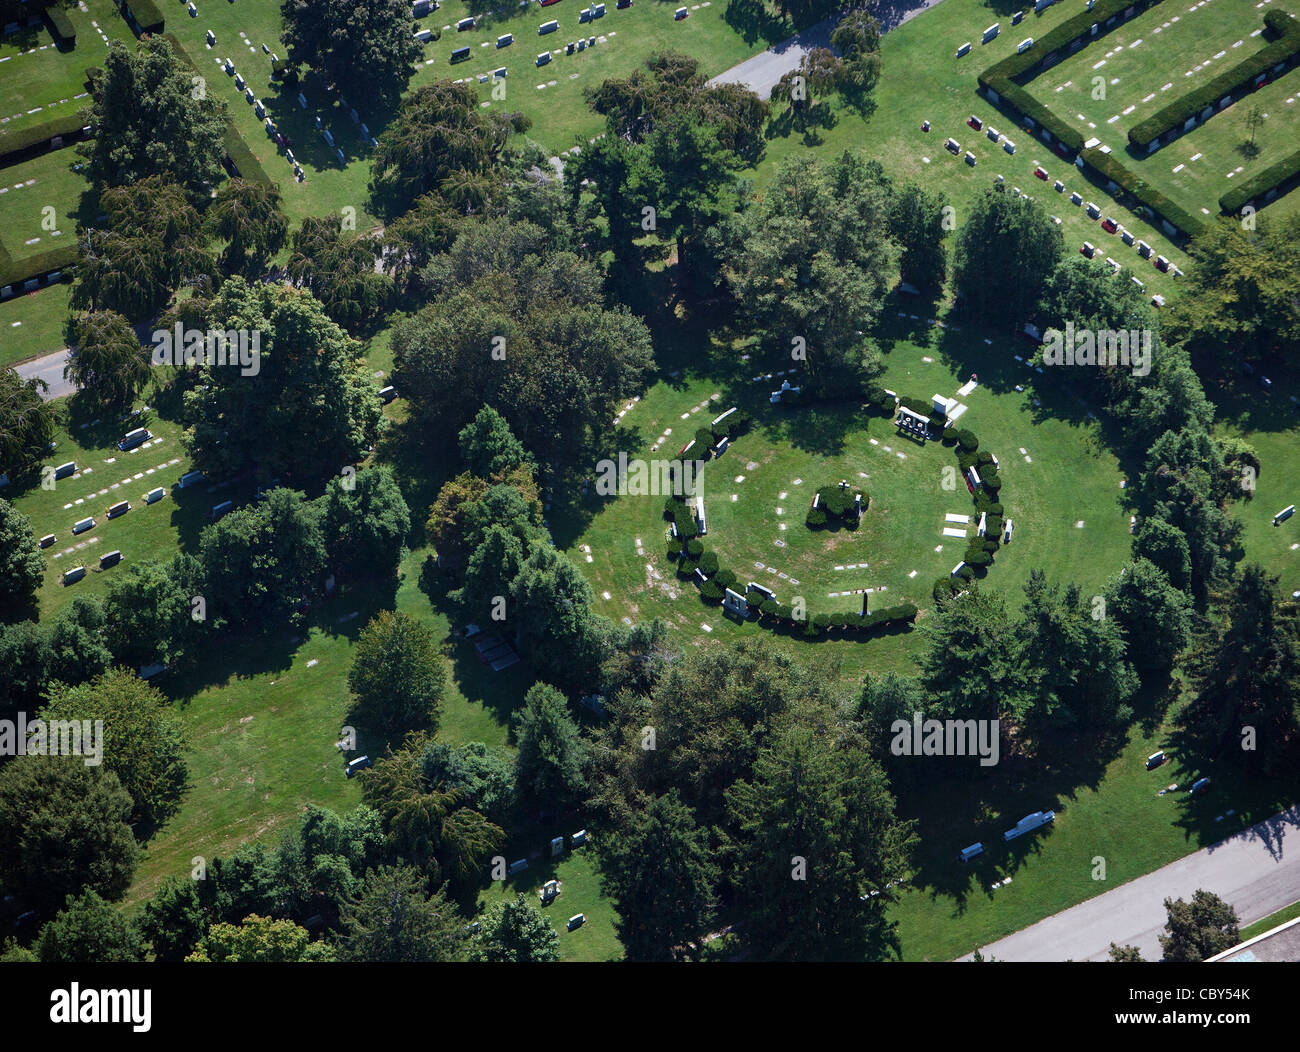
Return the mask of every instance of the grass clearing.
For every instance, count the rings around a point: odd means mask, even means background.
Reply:
[[[968,542],[942,534],[947,513],[972,515],[974,504],[964,485],[944,491],[943,468],[957,465],[954,449],[900,438],[891,423],[854,405],[783,409],[767,405],[767,394],[780,380],[751,381],[763,366],[717,360],[693,374],[660,380],[625,415],[619,440],[629,459],[674,458],[699,426],[733,404],[754,414],[755,425],[702,471],[710,527],[704,546],[717,552],[722,566],[786,594],[804,594],[810,612],[860,608],[860,595],[830,597],[829,593],[885,585],[876,607],[911,600],[925,611],[932,607],[931,585],[961,560]],[[888,323],[885,386],[906,395],[954,394],[974,371],[980,384],[961,400],[971,408],[961,420],[1000,461],[1005,511],[1017,524],[1013,542],[997,554],[987,585],[1013,595],[1035,567],[1052,579],[1096,590],[1125,561],[1130,540],[1117,460],[1100,446],[1098,428],[1081,405],[1033,406],[1032,371],[1013,360],[1019,349],[1000,337],[991,345],[969,327],[958,332],[908,320]],[[857,679],[868,669],[909,669],[918,644],[907,632],[862,640],[805,641],[775,634],[752,623],[735,623],[701,601],[693,584],[679,580],[664,552],[663,496],[601,499],[591,492],[575,507],[552,512],[552,532],[592,582],[597,609],[614,619],[662,618],[695,642],[761,633],[776,647],[840,668],[840,675]],[[813,488],[844,480],[865,489],[873,500],[860,531],[809,531],[803,521]],[[769,564],[800,582],[796,586],[765,570]],[[668,427],[673,430],[657,451],[651,448]],[[729,384],[724,376],[743,370],[743,379]],[[866,563],[866,569],[836,570],[835,566]],[[1072,479],[1067,500],[1058,480]],[[716,393],[709,409],[691,412]]]

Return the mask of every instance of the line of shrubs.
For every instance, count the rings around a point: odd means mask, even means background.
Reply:
[[[980,87],[994,92],[1009,105],[1047,130],[1069,150],[1076,153],[1083,147],[1084,137],[1067,121],[1052,113],[1015,79],[1038,67],[1045,58],[1088,34],[1092,25],[1119,15],[1130,7],[1136,8],[1135,15],[1162,0],[1098,0],[1091,9],[1066,20],[1036,40],[1033,46],[1022,53],[1012,54],[984,70],[978,77]]]
[[[1180,127],[1190,118],[1199,114],[1207,107],[1217,108],[1218,101],[1249,84],[1262,74],[1269,74],[1275,65],[1292,61],[1300,51],[1300,23],[1283,10],[1277,9],[1268,12],[1264,19],[1266,28],[1278,38],[1258,53],[1248,56],[1204,85],[1178,97],[1129,130],[1128,139],[1135,149],[1146,151],[1151,143],[1170,131]]]
[[[967,429],[954,429],[944,434],[943,441],[945,445],[956,447],[959,467],[963,475],[973,466],[980,475],[981,485],[974,493],[975,513],[986,515],[985,536],[970,537],[961,568],[956,574],[938,578],[932,588],[932,596],[938,604],[959,593],[975,577],[977,569],[989,567],[1001,544],[1000,540],[1005,523],[1003,505],[1000,500],[1001,481],[994,464],[993,455],[987,451],[980,451],[978,438]]]
[[[30,278],[37,277],[58,270],[66,271],[76,263],[78,256],[77,244],[75,238],[67,237],[67,243],[14,261],[4,249],[0,246],[0,287],[20,284]]]
[[[43,147],[55,137],[80,138],[85,122],[81,113],[74,111],[34,124],[20,124],[16,127],[0,130],[0,167],[11,165],[25,159],[37,147]]]
[[[907,602],[861,615],[850,610],[834,613],[805,614],[803,618],[796,617],[792,606],[770,599],[761,599],[759,593],[748,592],[746,598],[749,616],[762,626],[770,629],[790,631],[812,638],[833,632],[862,635],[899,625],[914,623],[919,610],[913,603]],[[737,575],[729,569],[718,568],[716,553],[704,550],[696,563],[685,573],[679,565],[679,574],[684,577],[694,576],[696,567],[708,577],[699,587],[699,594],[704,601],[712,605],[721,605],[727,588],[735,590],[739,581]]]
[[[1279,190],[1293,179],[1300,175],[1300,151],[1297,151],[1257,173],[1249,179],[1237,184],[1219,198],[1219,204],[1222,211],[1229,215],[1237,215],[1244,205],[1251,202],[1275,189]]]
[[[1176,227],[1188,236],[1196,236],[1204,231],[1205,225],[1202,218],[1189,212],[1165,196],[1118,161],[1112,153],[1107,153],[1095,147],[1083,151],[1081,155],[1083,162],[1104,178],[1112,180],[1141,204]]]
[[[165,21],[162,11],[153,0],[117,0],[118,7],[127,18],[134,31],[141,34],[161,34],[165,27]]]

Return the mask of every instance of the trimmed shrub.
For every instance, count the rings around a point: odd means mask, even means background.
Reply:
[[[718,585],[715,581],[710,580],[703,583],[699,589],[701,597],[706,601],[715,604],[721,602],[724,596],[723,588]]]
[[[837,486],[824,488],[821,492],[822,496],[821,504],[825,505],[827,513],[842,518],[852,507],[853,503],[850,491],[841,489]]]
[[[966,582],[970,582],[974,578],[974,573],[971,566],[967,565],[962,567],[957,576]]]
[[[667,543],[667,553],[669,557],[676,558],[681,555],[684,546],[682,540],[675,538],[670,538]]]
[[[687,578],[692,577],[698,566],[697,562],[689,558],[684,558],[678,563],[677,572],[679,576]]]
[[[0,129],[0,165],[14,164],[35,148],[42,148],[56,136],[80,140],[85,123],[80,114],[74,112],[56,118],[29,125],[21,124],[14,128]]]
[[[979,440],[972,432],[967,429],[955,429],[954,436],[963,452],[974,453],[978,450],[979,444]]]
[[[987,450],[981,451],[977,454],[976,463],[981,466],[993,463],[993,454]]]
[[[1084,151],[1080,154],[1086,164],[1104,179],[1111,180],[1136,199],[1138,203],[1190,236],[1195,236],[1206,228],[1202,218],[1184,209],[1139,178],[1111,153],[1105,153],[1095,147]]]
[[[810,508],[806,515],[806,525],[811,528],[817,528],[825,525],[827,520],[825,511],[820,508]]]
[[[983,549],[991,555],[995,554],[1000,549],[1000,542],[997,537],[987,536],[981,539]]]
[[[1297,151],[1259,172],[1247,180],[1235,185],[1219,199],[1220,208],[1225,214],[1235,215],[1247,204],[1275,189],[1281,190],[1283,186],[1300,175],[1300,151]]]
[[[690,558],[698,560],[703,553],[703,543],[697,538],[690,538],[686,544],[686,552]]]
[[[965,559],[967,566],[963,571],[972,567],[986,567],[990,565],[992,561],[992,556],[981,548],[980,550],[970,551],[967,554]]]
[[[165,27],[165,20],[161,10],[153,0],[119,0],[119,5],[135,22],[140,33],[161,34]]]
[[[718,570],[712,579],[723,589],[730,588],[734,589],[738,579],[735,573],[729,569],[722,568]]]
[[[1004,526],[1004,521],[1001,515],[989,514],[986,520],[986,535],[990,537],[995,537],[1000,536]]]
[[[964,473],[976,465],[976,455],[965,451],[959,451],[957,459],[960,470]]]
[[[991,473],[981,477],[981,481],[985,489],[991,493],[995,493],[1000,489],[1002,484],[999,476],[995,473]]]
[[[936,580],[932,588],[932,596],[937,604],[941,603],[956,594],[957,586],[952,577],[945,576]]]
[[[788,608],[784,608],[776,601],[771,599],[767,599],[762,601],[759,607],[762,614],[771,617],[779,617],[782,609],[788,610]],[[758,596],[758,593],[750,593],[750,595]]]
[[[63,10],[56,6],[49,6],[43,11],[44,17],[48,20],[52,35],[60,42],[75,47],[76,39],[76,31],[71,21]]]
[[[717,554],[712,551],[706,551],[701,556],[699,560],[699,568],[707,575],[712,576],[718,572],[718,567],[719,563]]]

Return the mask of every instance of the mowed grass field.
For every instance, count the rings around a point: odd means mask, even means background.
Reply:
[[[900,795],[900,815],[918,820],[917,873],[890,914],[898,923],[902,960],[952,960],[1091,897],[1101,894],[1242,830],[1294,803],[1294,779],[1254,780],[1226,768],[1205,769],[1171,751],[1171,763],[1147,772],[1143,761],[1153,750],[1168,747],[1178,706],[1148,697],[1139,701],[1137,719],[1119,751],[1088,745],[1074,756],[1047,763],[1032,761],[992,776],[972,762],[969,778],[937,780]],[[1056,810],[1055,823],[1040,832],[1007,844],[1001,834],[1026,814],[1042,809]],[[1186,792],[1193,779],[1211,772],[1215,791],[1193,801]],[[985,843],[985,854],[971,864],[959,862],[958,851],[977,840]],[[1173,784],[1180,788],[1163,796],[1156,795]]]
[[[963,557],[967,541],[942,534],[947,513],[972,515],[974,503],[958,475],[954,490],[944,490],[944,468],[957,466],[954,451],[934,442],[923,448],[897,435],[891,423],[855,405],[785,409],[768,405],[767,394],[780,384],[753,362],[718,362],[703,369],[709,375],[670,377],[656,384],[625,414],[612,458],[673,459],[699,426],[737,403],[755,415],[754,426],[702,471],[709,529],[704,546],[717,552],[722,565],[775,589],[781,598],[802,593],[811,612],[860,608],[861,597],[828,594],[885,585],[876,607],[911,600],[928,611],[934,579],[949,572]],[[906,318],[884,326],[891,342],[882,383],[906,396],[954,395],[973,371],[980,385],[960,400],[970,407],[961,420],[1000,461],[1005,511],[1017,523],[1013,542],[998,552],[986,585],[1007,592],[1014,604],[1031,568],[1042,568],[1050,579],[1097,589],[1125,562],[1131,541],[1118,461],[1101,447],[1097,425],[1078,402],[1034,406],[1033,372],[1015,360],[1022,346],[966,328],[959,332]],[[591,488],[575,508],[552,510],[552,530],[592,583],[597,609],[614,619],[662,618],[692,644],[758,633],[778,648],[839,666],[841,675],[857,680],[867,670],[911,669],[918,642],[911,634],[892,634],[866,640],[803,641],[731,620],[700,600],[693,584],[679,580],[666,554],[662,496],[599,498]],[[872,503],[860,531],[809,531],[803,521],[813,488],[845,480],[869,493]],[[742,375],[729,385],[720,374],[728,368]],[[866,561],[867,569],[834,569]]]
[[[1290,72],[1220,112],[1173,143],[1148,156],[1134,157],[1127,149],[1127,131],[1182,95],[1194,90],[1268,46],[1262,34],[1264,10],[1247,0],[1206,0],[1192,4],[1168,0],[1107,34],[1035,79],[1029,87],[1040,102],[1116,152],[1126,166],[1194,214],[1218,214],[1218,199],[1232,184],[1276,163],[1294,150],[1300,123],[1296,94],[1300,89],[1300,77]],[[1253,106],[1267,115],[1255,138],[1256,153],[1243,148],[1251,136],[1244,119]],[[1267,215],[1289,215],[1298,205],[1296,195],[1286,195],[1268,207]]]

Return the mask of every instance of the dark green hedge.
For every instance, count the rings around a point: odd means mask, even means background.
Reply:
[[[56,270],[67,270],[77,261],[77,246],[74,238],[68,237],[67,244],[16,260],[12,260],[7,253],[0,249],[0,286],[15,284],[20,284],[30,278]]]
[[[153,0],[119,0],[119,6],[130,12],[139,26],[141,33],[161,34],[165,27],[165,21],[162,11]]]
[[[1076,154],[1083,147],[1084,137],[1066,121],[1052,113],[1014,79],[1038,68],[1045,57],[1070,46],[1074,40],[1087,36],[1092,23],[1101,23],[1133,6],[1140,13],[1161,0],[1098,0],[1091,11],[1085,11],[1065,21],[1035,40],[1034,45],[1022,54],[1012,54],[984,70],[978,77],[980,87],[996,92],[1007,104],[1045,129]]]
[[[43,12],[50,24],[51,32],[56,39],[74,46],[76,42],[76,31],[71,21],[63,10],[56,6],[49,6]]]
[[[250,182],[269,183],[274,182],[253,154],[247,144],[234,128],[233,123],[228,122],[225,132],[224,143],[229,160],[243,179]]]
[[[1188,236],[1195,236],[1205,229],[1204,219],[1184,209],[1138,177],[1111,153],[1104,153],[1098,148],[1083,150],[1081,156],[1085,163],[1100,175],[1115,182],[1140,203],[1168,221]]]
[[[85,123],[81,114],[76,111],[37,124],[21,125],[15,128],[0,130],[0,166],[14,163],[18,158],[9,156],[20,154],[57,136],[79,136]]]
[[[1135,149],[1145,152],[1152,142],[1173,129],[1181,127],[1188,118],[1198,115],[1208,106],[1217,109],[1219,100],[1248,85],[1261,74],[1270,73],[1275,65],[1292,60],[1300,50],[1300,23],[1283,10],[1272,10],[1265,19],[1265,25],[1279,38],[1256,54],[1248,56],[1204,85],[1175,99],[1129,130],[1128,139]]]
[[[1236,185],[1219,198],[1219,204],[1222,211],[1229,215],[1236,215],[1244,205],[1267,194],[1269,190],[1283,185],[1300,174],[1300,150],[1259,172],[1250,179]]]

